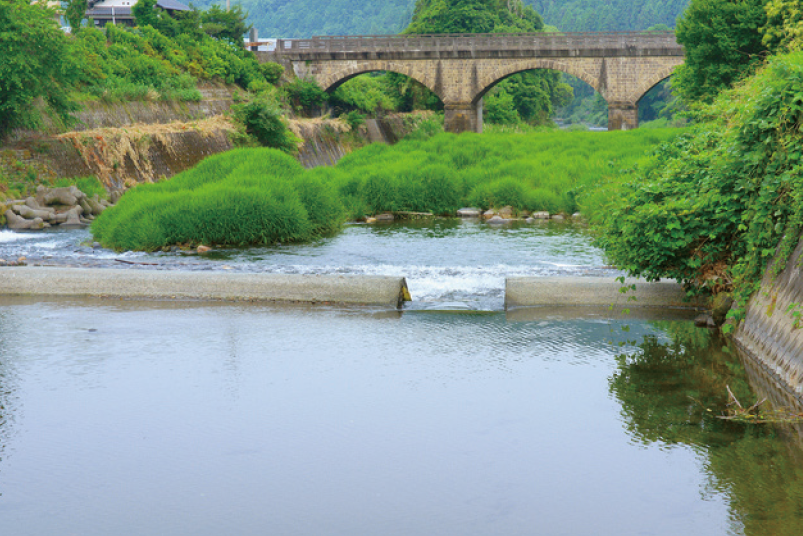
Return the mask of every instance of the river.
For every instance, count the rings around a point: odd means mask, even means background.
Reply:
[[[13,536],[76,535],[428,535],[798,535],[803,529],[803,451],[799,429],[733,423],[716,418],[727,409],[727,385],[749,403],[765,386],[718,334],[695,328],[686,313],[666,311],[614,315],[582,308],[502,311],[500,280],[513,273],[615,277],[581,228],[556,224],[493,229],[464,221],[382,227],[350,226],[341,235],[311,245],[220,251],[207,258],[160,254],[121,254],[82,246],[86,231],[0,236],[0,257],[21,254],[41,263],[122,266],[116,259],[147,263],[142,269],[199,269],[308,272],[401,273],[408,277],[415,301],[406,311],[190,302],[0,298],[0,528]],[[447,305],[457,301],[483,313],[452,312]]]

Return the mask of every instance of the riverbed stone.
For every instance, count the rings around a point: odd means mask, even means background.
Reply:
[[[560,214],[554,214],[556,215],[552,215],[550,219],[557,220],[564,220],[564,216]]]
[[[494,216],[496,215],[495,211],[491,209],[490,209],[486,211],[482,215],[485,220],[490,219]]]
[[[478,218],[482,215],[482,211],[480,209],[472,207],[465,207],[457,210],[457,216],[465,218]]]
[[[379,214],[375,216],[375,218],[377,222],[391,222],[395,220],[395,218],[394,214],[389,212],[384,212],[386,213]]]
[[[513,207],[508,205],[500,209],[499,210],[497,214],[502,218],[506,219],[510,219],[514,218],[514,211]]]
[[[44,205],[58,205],[73,206],[78,204],[79,200],[86,196],[76,186],[68,186],[70,187],[55,188],[49,189],[44,195]]]
[[[99,201],[97,193],[91,198],[87,198],[86,202],[89,206],[93,215],[100,215],[104,211],[106,207]]]
[[[486,221],[488,222],[486,223],[496,225],[508,223],[508,220],[504,218],[499,215],[495,215]]]
[[[196,249],[197,253],[202,254],[212,251],[212,248],[208,246],[204,245],[199,245]]]
[[[550,219],[550,213],[547,211],[537,211],[532,213],[532,218],[537,219],[541,219],[545,220]]]

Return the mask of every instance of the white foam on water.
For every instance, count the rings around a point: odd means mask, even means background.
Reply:
[[[7,243],[38,238],[38,235],[34,233],[20,233],[9,230],[0,230],[0,243]]]

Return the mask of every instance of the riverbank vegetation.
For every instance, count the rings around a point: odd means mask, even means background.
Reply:
[[[109,248],[151,250],[178,244],[248,245],[306,241],[338,229],[346,220],[387,211],[409,211],[451,215],[460,207],[474,205],[483,209],[510,205],[517,211],[543,210],[571,214],[579,208],[594,214],[594,206],[582,204],[584,193],[642,159],[645,151],[677,135],[676,129],[602,133],[553,131],[523,135],[505,134],[437,134],[429,138],[409,139],[392,146],[376,143],[347,155],[335,166],[304,170],[293,158],[274,149],[240,149],[207,158],[199,165],[162,183],[139,186],[125,194],[115,208],[105,211],[91,227],[96,239]]]

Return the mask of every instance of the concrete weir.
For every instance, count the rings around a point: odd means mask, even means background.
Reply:
[[[287,303],[325,303],[351,305],[366,305],[397,308],[410,299],[405,279],[401,277],[343,275],[297,275],[226,273],[121,269],[94,269],[50,267],[16,267],[4,269],[0,275],[0,295],[39,296],[106,297],[136,299],[202,299],[240,301],[257,301]]]
[[[608,278],[584,277],[522,277],[507,279],[505,289],[505,309],[514,307],[559,306],[587,306],[606,307],[614,304],[624,307],[656,307],[699,308],[702,304],[684,301],[685,293],[677,283],[665,281],[650,283],[635,279],[626,279],[624,284]],[[620,292],[623,286],[629,287],[636,284],[636,291]],[[636,299],[628,301],[631,296]]]

